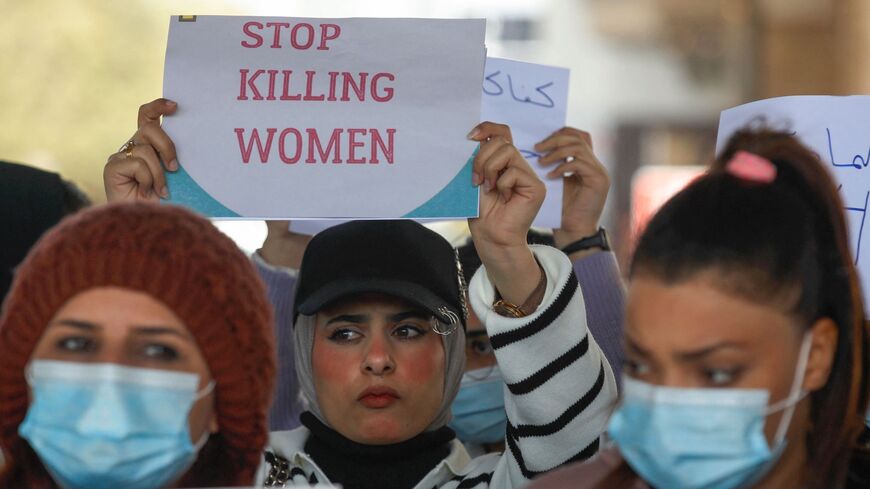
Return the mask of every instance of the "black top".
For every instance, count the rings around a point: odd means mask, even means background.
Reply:
[[[308,411],[299,416],[301,423],[310,430],[311,434],[305,444],[305,450],[333,483],[341,484],[345,489],[411,489],[429,472],[450,453],[450,441],[455,438],[455,433],[446,426],[434,431],[422,433],[406,441],[389,445],[365,445],[350,440],[324,424]]]

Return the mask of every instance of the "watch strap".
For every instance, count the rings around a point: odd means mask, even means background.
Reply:
[[[562,250],[566,255],[593,248],[600,248],[605,251],[610,251],[609,241],[606,232],[603,228],[599,228],[598,232],[593,235],[582,238],[565,246]]]

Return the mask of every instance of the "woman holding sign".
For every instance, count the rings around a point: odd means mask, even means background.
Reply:
[[[632,265],[627,310],[623,402],[610,421],[609,432],[617,447],[602,453],[595,461],[546,476],[533,487],[564,487],[565,482],[581,480],[596,488],[804,488],[817,489],[842,488],[857,472],[847,476],[850,459],[865,460],[856,443],[868,407],[870,355],[864,309],[853,259],[849,252],[843,206],[834,183],[815,155],[788,134],[765,131],[736,133],[707,174],[673,197],[650,222],[638,245]]]
[[[89,209],[67,219],[39,240],[17,272],[0,321],[0,439],[6,464],[0,476],[0,488],[143,488],[251,485],[267,439],[266,413],[271,397],[275,370],[270,311],[263,286],[250,263],[231,240],[204,219],[178,207],[123,203]]]
[[[303,429],[272,434],[263,475],[266,485],[311,481],[339,483],[346,487],[519,487],[535,476],[570,460],[585,459],[597,450],[599,431],[615,396],[615,386],[609,366],[585,326],[585,310],[568,258],[550,247],[528,247],[525,236],[543,198],[543,185],[512,145],[507,127],[484,123],[474,137],[484,141],[474,163],[475,183],[483,185],[480,217],[469,223],[484,268],[471,280],[468,296],[492,339],[508,390],[506,402],[509,422],[506,453],[471,460],[446,425],[463,370],[466,311],[464,288],[453,249],[443,238],[413,222],[355,222],[334,227],[315,236],[305,249],[296,296],[295,349],[299,376],[310,411],[302,415]]]
[[[506,453],[471,460],[446,424],[463,371],[467,309],[464,283],[454,250],[445,239],[413,222],[380,221],[348,223],[320,233],[308,244],[302,262],[295,303],[294,345],[297,371],[310,411],[302,416],[304,428],[272,434],[260,478],[267,485],[316,482],[363,488],[522,487],[533,477],[566,463],[593,455],[617,393],[612,371],[586,327],[584,303],[569,260],[556,249],[526,245],[526,233],[544,198],[544,185],[512,144],[508,127],[485,123],[473,130],[472,138],[482,143],[474,162],[474,184],[482,186],[479,218],[470,221],[472,237],[484,265],[469,284],[468,297],[492,340],[507,388],[506,407],[509,421]],[[160,196],[161,180],[132,171],[123,179],[116,170],[142,168],[142,158],[162,175],[158,153],[168,163],[174,159],[173,145],[158,126],[159,116],[174,111],[174,106],[159,100],[142,108],[146,126],[135,135],[132,158],[120,153],[107,164],[107,193],[118,198]]]

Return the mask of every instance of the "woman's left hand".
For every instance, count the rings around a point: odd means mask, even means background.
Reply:
[[[543,202],[546,191],[545,186],[528,163],[513,145],[510,127],[485,121],[474,128],[469,137],[482,143],[473,163],[473,184],[481,186],[479,217],[468,221],[476,248],[491,280],[506,301],[516,304],[522,304],[534,290],[540,279],[540,270],[527,244],[527,233]]]
[[[545,153],[538,161],[544,167],[552,166],[547,178],[561,178],[563,182],[563,190],[561,227],[554,230],[555,245],[560,249],[580,239],[594,235],[598,230],[599,220],[603,211],[610,186],[610,178],[606,169],[593,152],[592,139],[589,133],[572,127],[563,127],[535,145],[535,150]]]

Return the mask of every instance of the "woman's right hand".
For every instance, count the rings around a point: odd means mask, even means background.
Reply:
[[[138,129],[131,139],[132,145],[110,156],[104,168],[103,177],[107,200],[111,202],[118,201],[158,201],[169,196],[164,170],[176,171],[178,167],[174,143],[160,126],[161,117],[173,114],[177,109],[177,103],[161,98],[140,106],[138,114]]]

